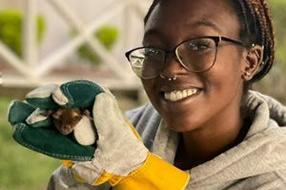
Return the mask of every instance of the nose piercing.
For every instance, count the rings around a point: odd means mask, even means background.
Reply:
[[[248,77],[252,76],[251,75],[251,73],[247,72],[245,72],[245,76]]]
[[[171,77],[168,77],[162,74],[160,74],[160,77],[163,79],[165,79],[169,81],[175,81],[177,79],[176,75]]]

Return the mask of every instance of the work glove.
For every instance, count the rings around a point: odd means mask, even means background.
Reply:
[[[86,146],[86,142],[79,144],[75,138],[74,134],[67,135],[63,135],[55,126],[54,118],[51,115],[60,109],[65,109],[69,110],[71,109],[92,110],[92,106],[96,98],[96,96],[104,91],[101,87],[89,81],[80,80],[68,82],[60,86],[53,84],[40,87],[28,93],[24,101],[15,100],[10,104],[8,114],[8,120],[13,127],[13,138],[20,144],[32,150],[55,158],[62,159],[82,161],[92,160],[96,147],[96,143]],[[82,126],[88,126],[81,123],[87,120],[84,118],[79,123],[79,136],[85,131],[84,135],[90,138],[90,134],[95,131],[90,128],[82,129]],[[94,134],[91,138],[95,139]]]
[[[140,137],[129,121],[124,117],[119,108],[116,100],[112,94],[107,90],[93,83],[91,83],[99,88],[90,88],[88,92],[78,91],[78,96],[70,95],[72,94],[68,86],[66,92],[61,88],[54,90],[52,94],[53,100],[63,107],[70,108],[69,104],[75,105],[70,101],[72,96],[73,102],[79,102],[72,108],[86,108],[92,112],[92,120],[96,129],[97,134],[94,152],[92,158],[88,161],[81,162],[77,161],[66,161],[62,169],[70,171],[78,182],[86,183],[97,186],[108,181],[116,189],[134,189],[138,190],[143,189],[155,190],[160,189],[184,189],[189,180],[189,175],[153,154],[149,152],[140,139]],[[82,97],[82,93],[86,94],[86,100],[94,99],[83,106],[80,99],[76,99]]]

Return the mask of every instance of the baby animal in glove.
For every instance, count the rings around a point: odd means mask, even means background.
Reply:
[[[75,140],[80,144],[85,146],[94,144],[96,140],[97,136],[96,131],[94,125],[92,121],[93,120],[89,111],[85,110],[83,111],[77,108],[69,109],[65,109],[61,108],[52,114],[53,121],[57,129],[61,134],[66,135],[73,133]]]

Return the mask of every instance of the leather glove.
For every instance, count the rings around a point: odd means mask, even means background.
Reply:
[[[95,100],[96,96],[104,91],[101,87],[89,81],[80,80],[68,82],[60,86],[54,84],[40,87],[27,94],[26,99],[23,101],[16,100],[11,103],[8,113],[8,120],[13,127],[13,138],[20,144],[32,150],[55,158],[82,161],[92,160],[96,148],[96,144],[85,146],[78,143],[73,135],[62,135],[56,128],[50,113],[60,109],[71,109],[92,110],[92,106]]]
[[[121,112],[114,97],[110,92],[95,84],[87,81],[74,81],[62,85],[60,88],[54,87],[49,90],[42,88],[45,93],[37,90],[29,94],[26,99],[27,102],[20,102],[12,104],[9,115],[9,119],[15,130],[14,137],[19,143],[31,149],[57,158],[74,160],[64,162],[63,170],[69,170],[77,181],[94,185],[99,185],[108,181],[116,189],[128,190],[131,189],[143,190],[171,189],[185,189],[190,177],[186,172],[182,171],[148,151],[148,150],[141,141],[139,136],[133,127]],[[49,118],[43,119],[36,117],[29,125],[27,122],[27,117],[31,116],[38,107],[41,110],[57,110],[59,107],[68,109],[71,108],[77,108],[91,110],[94,124],[98,137],[96,142],[96,146],[82,146],[77,143],[69,136],[65,136],[57,132]],[[30,108],[30,112],[24,112],[27,114],[15,120],[13,113],[25,113],[18,110],[23,107],[16,105],[24,103],[24,110]],[[38,116],[41,111],[37,111],[34,115]],[[80,154],[73,149],[80,150]],[[58,142],[54,145],[55,140]]]

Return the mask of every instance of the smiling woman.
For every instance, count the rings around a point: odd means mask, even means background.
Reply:
[[[181,137],[173,164],[184,170],[190,169],[213,159],[225,151],[239,144],[245,137],[252,123],[253,118],[246,112],[250,109],[245,106],[250,95],[248,91],[250,82],[257,80],[267,73],[273,63],[273,39],[272,26],[268,16],[266,5],[256,1],[204,1],[183,1],[179,3],[172,1],[154,1],[145,20],[145,33],[143,43],[154,54],[147,54],[142,51],[146,61],[142,62],[142,82],[151,102],[162,118],[168,128],[179,133]],[[138,50],[134,50],[128,53],[131,64],[137,61],[131,57]],[[173,49],[175,53],[170,55],[165,53]],[[186,95],[186,90],[195,92]],[[147,73],[153,75],[147,77]],[[173,78],[177,80],[165,80]]]
[[[126,55],[135,73],[141,78],[143,86],[150,100],[149,104],[131,111],[126,114],[143,139],[144,145],[135,140],[115,106],[103,95],[96,99],[93,111],[93,116],[98,135],[97,149],[91,162],[75,163],[70,167],[61,167],[53,175],[50,182],[50,189],[101,189],[109,189],[105,186],[94,187],[108,181],[116,189],[151,189],[194,190],[205,189],[214,190],[227,189],[231,190],[286,189],[286,127],[286,108],[274,99],[251,90],[251,84],[266,75],[272,66],[274,58],[274,38],[271,20],[266,0],[256,0],[155,0],[152,5],[145,19],[145,31],[143,39],[143,46],[128,51]],[[106,112],[110,117],[95,121],[99,114],[102,118]],[[85,182],[78,184],[78,177]],[[159,160],[155,155],[164,158]]]

